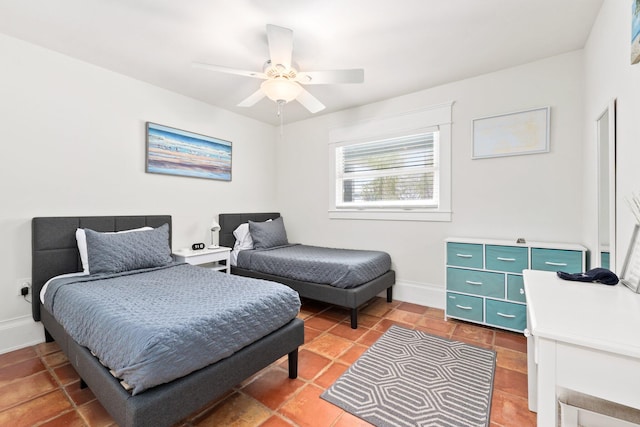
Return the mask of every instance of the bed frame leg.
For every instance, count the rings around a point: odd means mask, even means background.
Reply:
[[[88,388],[88,386],[85,381],[81,378],[80,381],[80,389],[84,389]]]
[[[393,297],[392,287],[388,287],[386,291],[387,297],[387,301],[388,303],[392,302],[392,295]]]
[[[289,379],[293,379],[297,378],[298,374],[298,350],[296,347],[296,349],[288,354],[288,359]]]
[[[350,316],[351,318],[351,328],[353,329],[357,329],[358,323],[358,309],[356,308],[351,308]]]
[[[50,343],[55,341],[54,339],[48,331],[47,329],[44,329],[45,338],[45,342]]]

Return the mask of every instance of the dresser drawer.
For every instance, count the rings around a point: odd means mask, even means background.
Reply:
[[[507,277],[507,299],[511,301],[526,302],[526,298],[524,290],[524,283],[523,276],[509,274]]]
[[[447,292],[447,304],[446,311],[448,316],[457,317],[479,322],[483,322],[483,298],[458,294],[451,292]]]
[[[610,253],[608,252],[601,252],[601,267],[609,269],[610,267]]]
[[[487,296],[499,298],[505,298],[505,293],[504,289],[505,279],[504,274],[492,272],[471,270],[447,267],[447,290],[474,294],[475,295]]]
[[[563,271],[571,273],[576,273],[584,271],[584,268],[582,264],[582,252],[578,251],[568,250],[550,249],[532,248],[532,252],[531,256],[532,260],[532,269],[536,270],[557,271]]]
[[[487,245],[485,257],[486,259],[486,269],[491,270],[519,273],[528,268],[528,248],[526,247],[503,246],[493,245]]]
[[[523,331],[526,326],[526,305],[488,299],[486,301],[486,323],[514,330]]]
[[[483,245],[479,244],[473,244],[449,242],[447,245],[447,264],[455,266],[475,268],[483,268]]]

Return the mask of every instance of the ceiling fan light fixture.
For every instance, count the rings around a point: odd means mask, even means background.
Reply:
[[[265,80],[261,85],[261,88],[268,98],[276,102],[280,101],[289,102],[295,99],[302,91],[302,87],[296,83],[284,77],[275,77],[277,78]]]
[[[297,64],[292,61],[293,43],[293,33],[291,29],[268,24],[266,28],[270,58],[264,63],[262,72],[248,71],[211,64],[193,63],[197,67],[213,71],[256,78],[264,80],[259,89],[238,104],[239,107],[252,107],[266,96],[277,104],[278,116],[282,118],[281,114],[286,103],[295,100],[312,114],[327,108],[308,91],[302,85],[312,85],[340,84],[351,83],[364,83],[364,69],[358,69],[313,71],[298,72]]]

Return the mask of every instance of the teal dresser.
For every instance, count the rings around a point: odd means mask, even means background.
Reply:
[[[448,238],[446,242],[446,318],[454,318],[519,332],[523,332],[527,324],[526,313],[526,300],[522,272],[526,269],[554,271],[564,271],[574,273],[586,271],[586,248],[577,244],[569,244],[530,242],[519,244],[512,241],[465,238]]]

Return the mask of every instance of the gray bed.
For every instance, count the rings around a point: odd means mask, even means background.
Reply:
[[[136,395],[129,393],[87,349],[74,341],[46,308],[40,304],[39,293],[45,282],[52,277],[66,273],[83,271],[75,238],[75,229],[88,228],[99,231],[118,231],[147,226],[158,227],[164,224],[171,224],[171,216],[105,216],[101,217],[42,217],[32,219],[32,270],[33,290],[32,307],[34,320],[43,322],[47,341],[56,340],[85,384],[89,386],[100,402],[120,426],[158,426],[173,425],[204,406],[247,378],[285,355],[289,356],[289,378],[297,377],[297,350],[304,340],[304,329],[302,320],[295,319],[268,335],[261,338],[222,360],[168,383],[156,386]]]
[[[358,322],[358,308],[382,292],[386,291],[387,302],[392,302],[392,288],[395,283],[395,272],[391,269],[372,279],[355,287],[343,288],[313,281],[299,280],[259,271],[232,266],[231,271],[234,274],[279,282],[287,285],[298,292],[301,297],[328,303],[350,309],[351,327],[356,330]],[[235,243],[234,231],[239,225],[250,221],[261,222],[280,217],[279,213],[273,212],[271,213],[242,213],[220,214],[218,220],[221,227],[219,238],[220,245],[233,248]]]

